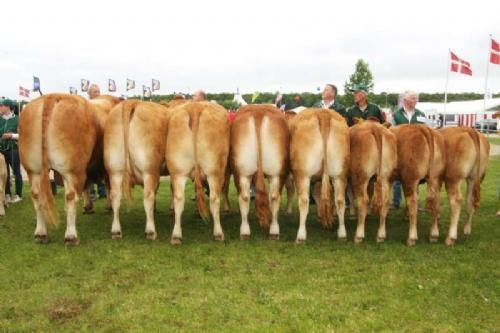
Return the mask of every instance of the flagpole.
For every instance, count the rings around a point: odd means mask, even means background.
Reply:
[[[451,50],[449,50],[448,58],[447,62],[446,79],[445,87],[444,102],[444,107],[443,116],[444,120],[443,123],[443,127],[445,127],[446,114],[447,104],[447,96],[449,79],[450,67],[450,55]]]
[[[486,63],[487,63],[486,69],[485,82],[484,102],[483,109],[482,118],[480,119],[481,123],[481,127],[480,129],[481,133],[483,131],[484,121],[486,109],[487,88],[488,84],[489,70],[490,57],[491,49],[491,44],[492,36],[490,33],[488,43],[488,55]],[[488,135],[489,131],[487,131]]]

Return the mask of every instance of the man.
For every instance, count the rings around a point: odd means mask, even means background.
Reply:
[[[18,136],[18,117],[13,113],[14,103],[11,99],[2,99],[0,102],[0,133],[1,137],[0,144],[0,150],[4,156],[7,165],[8,173],[7,171],[6,192],[6,201],[12,203],[16,203],[22,200],[22,196],[23,182],[22,178],[18,148],[17,144]],[[11,198],[10,177],[10,168],[12,168],[15,179],[16,195]]]
[[[404,124],[426,124],[426,118],[425,114],[421,111],[415,108],[418,101],[418,94],[413,91],[405,91],[403,95],[403,105],[394,113],[393,118],[393,125],[397,126]],[[393,183],[393,198],[392,207],[396,209],[400,207],[401,199],[401,184],[398,180]]]
[[[198,90],[194,93],[193,97],[193,101],[198,102],[207,100],[206,99],[206,93],[202,90]]]
[[[90,100],[94,99],[100,96],[100,87],[96,84],[91,84],[88,89],[87,93]],[[106,198],[106,191],[105,184],[102,182],[98,182],[97,185],[98,194],[99,198]],[[91,186],[90,195],[92,199],[96,199],[96,194],[95,190],[94,185]]]
[[[347,113],[348,123],[349,126],[352,126],[357,123],[364,120],[375,120],[383,124],[385,121],[384,117],[379,107],[376,105],[367,101],[368,87],[364,84],[356,84],[351,90],[354,94],[354,99],[355,105],[349,109]]]
[[[88,93],[89,99],[93,99],[99,96],[100,96],[100,89],[98,85],[96,84],[91,84],[88,89]]]
[[[322,100],[313,106],[320,108],[329,109],[334,110],[345,118],[347,117],[346,108],[341,104],[336,101],[337,93],[337,87],[332,84],[326,84],[323,91],[322,96]]]

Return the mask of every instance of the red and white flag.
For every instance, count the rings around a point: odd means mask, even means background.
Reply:
[[[451,67],[450,69],[452,72],[456,72],[471,76],[472,76],[472,72],[470,63],[460,58],[452,52],[450,50],[451,62]]]
[[[21,96],[25,96],[23,97],[29,98],[30,92],[30,90],[22,87],[23,86],[19,86],[19,95]]]
[[[499,43],[493,39],[491,39],[490,61],[491,63],[496,64],[500,64],[500,43]]]

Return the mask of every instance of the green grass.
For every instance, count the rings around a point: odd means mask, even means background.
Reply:
[[[79,248],[66,248],[63,241],[64,225],[48,231],[52,242],[44,246],[33,242],[34,214],[27,192],[23,202],[10,207],[0,223],[0,332],[335,332],[500,332],[500,219],[494,216],[500,206],[496,192],[500,176],[500,158],[492,159],[483,187],[481,207],[476,216],[471,239],[458,241],[452,249],[443,244],[448,225],[448,207],[443,193],[441,235],[439,244],[429,244],[427,240],[430,218],[425,212],[419,215],[419,241],[416,247],[406,248],[407,224],[400,209],[389,214],[387,242],[375,245],[377,219],[369,217],[366,243],[357,246],[352,243],[355,221],[348,221],[349,243],[337,243],[334,232],[323,230],[310,213],[307,245],[294,246],[298,223],[297,208],[291,217],[281,216],[281,241],[269,241],[257,227],[252,214],[252,240],[239,242],[239,216],[236,199],[232,188],[232,213],[222,215],[226,241],[223,245],[211,240],[211,227],[196,216],[193,202],[188,199],[183,224],[184,245],[173,247],[168,242],[174,219],[168,208],[170,197],[168,185],[161,184],[156,218],[159,240],[151,242],[144,238],[144,219],[140,188],[135,191],[135,204],[128,213],[122,208],[122,223],[124,239],[112,242],[110,233],[111,215],[104,212],[102,200],[98,201],[95,216],[78,214]],[[62,217],[62,191],[56,195]]]
[[[500,145],[500,137],[488,137],[489,142],[492,144]]]

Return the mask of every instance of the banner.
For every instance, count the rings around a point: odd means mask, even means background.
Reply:
[[[81,91],[83,92],[87,92],[90,84],[90,81],[85,79],[81,79]]]
[[[132,89],[135,89],[135,81],[130,79],[127,79],[126,87],[126,91],[128,91]]]

